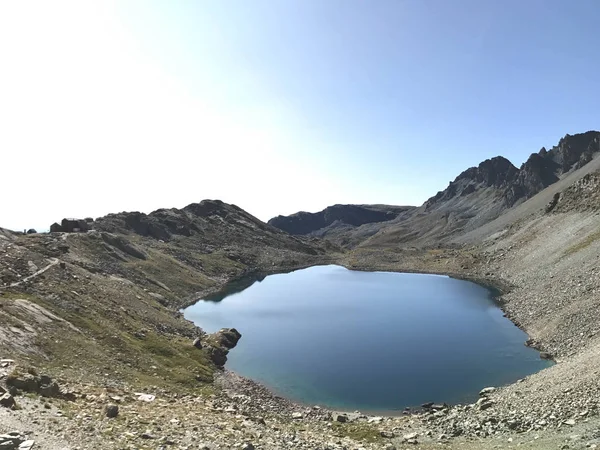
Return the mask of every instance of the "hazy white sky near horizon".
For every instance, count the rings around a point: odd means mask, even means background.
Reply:
[[[125,210],[149,211],[162,207],[181,207],[208,197],[234,203],[262,219],[303,210],[315,211],[335,203],[419,204],[449,183],[460,171],[500,153],[518,165],[543,145],[553,146],[563,134],[586,131],[598,124],[596,61],[590,61],[590,51],[599,47],[595,29],[598,10],[594,2],[582,0],[575,7],[563,2],[541,0],[496,2],[424,0],[376,1],[267,0],[219,2],[197,1],[0,1],[0,227],[43,229],[64,217],[98,216]]]

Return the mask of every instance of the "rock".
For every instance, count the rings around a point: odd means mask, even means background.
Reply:
[[[6,384],[9,387],[13,386],[15,388],[22,391],[29,392],[38,392],[40,384],[40,379],[39,377],[29,373],[16,375],[14,372],[7,377]]]
[[[217,332],[207,336],[205,348],[209,357],[217,367],[223,368],[227,360],[227,355],[230,349],[234,348],[241,337],[241,334],[234,328],[223,328]]]
[[[496,388],[494,387],[487,387],[483,389],[482,389],[479,394],[481,396],[486,396],[496,391]]]
[[[547,360],[551,360],[553,359],[553,355],[551,353],[547,352],[540,352],[540,358],[543,359]]]
[[[413,433],[409,433],[404,435],[402,440],[406,442],[416,440],[418,433],[414,432]]]
[[[152,440],[156,439],[156,436],[155,436],[148,431],[144,433],[139,436],[143,439],[148,440]]]
[[[116,418],[119,412],[119,408],[117,405],[111,404],[105,407],[105,413],[108,418]]]
[[[250,443],[246,443],[246,444],[242,446],[242,450],[255,450],[255,449],[254,445]]]
[[[156,397],[154,395],[141,393],[135,393],[136,397],[137,395],[137,400],[147,402],[152,402],[154,401]]]
[[[227,360],[228,349],[218,347],[210,346],[205,347],[205,348],[208,355],[211,360],[216,366],[222,368],[225,364]]]
[[[12,409],[16,406],[16,403],[12,395],[8,393],[4,393],[0,398],[0,405],[7,408]]]
[[[381,431],[380,434],[382,437],[391,439],[392,438],[395,436],[393,432],[389,431]]]
[[[11,432],[6,434],[0,435],[0,450],[15,450],[19,449],[21,444],[25,443],[25,438],[20,433],[16,432]]]
[[[301,419],[303,418],[303,414],[300,412],[294,412],[292,415],[292,419]]]
[[[59,385],[55,382],[53,381],[47,384],[40,385],[39,390],[39,394],[44,397],[56,397],[60,396],[60,389]]]
[[[569,419],[564,422],[566,425],[573,426],[577,423],[576,422],[574,419]]]
[[[240,338],[241,338],[241,334],[234,328],[224,328],[211,335],[216,342],[221,346],[227,348],[228,350],[234,348],[237,344]]]
[[[493,402],[485,397],[483,397],[478,400],[475,405],[482,411],[488,409],[493,406]]]
[[[35,443],[35,441],[33,440],[26,440],[19,445],[18,450],[28,450],[32,449]]]
[[[342,423],[348,422],[348,416],[344,414],[335,414],[334,417],[334,421]]]
[[[446,404],[432,404],[431,407],[431,409],[438,411],[442,410],[447,409],[448,405]]]
[[[199,349],[202,349],[202,345],[201,340],[198,336],[198,338],[194,339],[193,344],[193,346]]]

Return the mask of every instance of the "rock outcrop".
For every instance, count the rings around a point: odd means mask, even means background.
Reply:
[[[217,332],[206,336],[206,338],[203,346],[210,358],[216,366],[221,368],[225,365],[229,351],[236,346],[242,335],[234,328],[223,328]],[[198,343],[194,340],[194,346],[198,348]]]

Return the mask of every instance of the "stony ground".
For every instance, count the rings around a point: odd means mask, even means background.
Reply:
[[[534,211],[528,218],[502,228],[477,244],[425,249],[365,246],[330,259],[350,268],[445,273],[486,283],[504,291],[499,300],[508,316],[531,336],[530,344],[551,355],[557,364],[512,385],[486,391],[475,405],[437,406],[398,417],[379,418],[292,404],[251,382],[227,372],[220,374],[191,342],[202,333],[169,308],[169,301],[184,301],[184,290],[175,283],[201,279],[207,288],[222,284],[229,278],[214,276],[225,266],[232,276],[246,270],[219,255],[204,257],[198,276],[188,267],[168,259],[176,246],[133,239],[132,243],[149,256],[145,259],[100,253],[98,239],[83,236],[0,239],[0,264],[5,285],[0,296],[0,357],[15,360],[0,362],[0,384],[8,390],[6,375],[16,367],[34,366],[56,379],[64,396],[43,397],[39,392],[13,392],[16,408],[0,407],[0,433],[19,432],[0,437],[0,448],[17,448],[15,444],[33,440],[35,449],[190,449],[194,448],[283,449],[528,448],[534,449],[593,448],[600,446],[600,344],[598,312],[600,277],[597,263],[600,252],[600,216],[590,209],[563,211],[552,212]],[[295,265],[310,263],[308,256],[294,252]],[[108,406],[118,407],[117,417],[107,417]],[[285,260],[287,250],[276,250],[276,259]],[[160,275],[171,263],[177,268],[166,276]],[[278,262],[267,260],[273,270],[279,270]]]

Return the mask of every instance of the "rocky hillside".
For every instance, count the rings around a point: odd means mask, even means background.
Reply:
[[[445,190],[437,193],[411,214],[393,221],[385,226],[365,244],[372,245],[388,245],[394,242],[415,245],[436,245],[442,242],[448,242],[463,234],[471,232],[483,226],[553,185],[566,175],[584,167],[594,159],[600,151],[600,132],[590,131],[585,133],[564,136],[550,151],[543,148],[538,152],[532,154],[519,169],[505,158],[500,156],[482,162],[479,166],[470,168],[461,173]]]
[[[569,173],[576,171],[590,163],[600,151],[600,132],[589,131],[584,133],[564,136],[550,151],[544,148],[533,154],[518,168],[507,159],[501,156],[494,157],[464,171],[444,190],[431,197],[421,207],[398,207],[374,205],[335,205],[317,213],[300,212],[290,216],[281,216],[271,219],[269,223],[292,234],[318,236],[352,249],[359,245],[436,245],[442,242],[449,242],[483,226],[553,185]]]
[[[544,147],[537,153],[531,154],[527,161],[518,169],[508,160],[500,156],[484,161],[477,167],[473,167],[466,170],[450,183],[447,189],[438,193],[427,201],[424,206],[427,211],[462,203],[461,199],[476,195],[491,188],[497,197],[501,208],[508,208],[513,206],[517,203],[531,197],[555,182],[564,174],[574,169],[579,169],[592,160],[593,156],[600,151],[600,132],[594,131],[589,132],[573,135],[567,135],[559,141],[558,145],[547,151]]]
[[[555,194],[552,199],[547,205],[546,212],[551,212],[555,214],[573,211],[586,212],[596,212],[600,211],[600,170],[584,175],[584,176],[562,191]]]
[[[51,233],[26,235],[6,232],[0,233],[0,322],[9,325],[0,327],[0,354],[53,369],[69,367],[70,376],[78,378],[85,373],[88,379],[105,378],[115,384],[150,378],[155,374],[167,384],[189,386],[210,380],[216,365],[214,356],[224,356],[207,348],[200,350],[191,345],[192,339],[203,336],[202,331],[183,319],[178,309],[199,295],[220,288],[226,281],[250,274],[262,274],[326,262],[337,251],[333,245],[308,238],[294,237],[264,223],[237,207],[218,201],[204,201],[181,209],[160,210],[149,214],[135,213],[112,214],[97,220],[95,230],[85,233]]]

